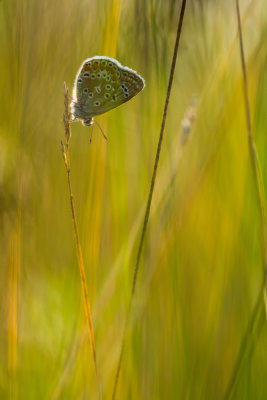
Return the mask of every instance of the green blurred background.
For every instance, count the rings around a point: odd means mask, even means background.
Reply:
[[[38,0],[1,0],[0,5],[0,102],[0,263],[0,399],[98,399],[97,388],[87,329],[76,256],[65,169],[59,143],[64,136],[62,120],[64,80],[71,90],[77,70],[84,59],[96,55],[112,56],[140,73],[146,80],[146,89],[128,103],[97,119],[108,137],[107,143],[95,124],[92,145],[89,144],[90,129],[78,123],[72,124],[71,161],[73,189],[93,316],[98,364],[104,399],[111,398],[129,298],[137,248],[152,172],[181,2],[173,0]],[[118,389],[118,399],[188,399],[221,399],[231,377],[241,343],[262,284],[262,267],[257,200],[248,150],[237,27],[234,0],[189,0],[187,5],[148,231],[141,263]],[[265,0],[240,0],[253,126],[265,183],[267,187],[267,50],[267,8]],[[233,395],[235,399],[267,399],[267,333],[264,319],[261,328],[249,335],[250,351],[246,351]]]

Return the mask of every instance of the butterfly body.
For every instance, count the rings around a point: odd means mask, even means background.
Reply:
[[[93,117],[104,113],[128,101],[142,90],[145,86],[145,81],[137,72],[127,67],[123,66],[115,59],[103,56],[97,56],[87,59],[83,62],[76,76],[73,92],[71,107],[71,111],[74,118],[82,121],[84,125],[89,126],[93,124]]]

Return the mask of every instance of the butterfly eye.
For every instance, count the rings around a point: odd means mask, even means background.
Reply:
[[[95,79],[96,77],[97,76],[93,73],[92,75],[91,73],[91,79]]]
[[[78,83],[82,83],[82,79],[78,79],[77,81]]]
[[[113,95],[112,97],[112,101],[115,102],[117,99],[116,95]]]
[[[86,72],[83,74],[84,77],[89,78],[90,77],[90,73]]]
[[[114,65],[110,62],[108,63],[109,67],[112,67]]]
[[[107,90],[110,90],[111,89],[111,85],[109,84],[107,84],[106,87]]]
[[[99,106],[100,104],[100,102],[99,101],[95,101],[94,104],[95,106]]]
[[[101,64],[105,66],[107,65],[107,62],[104,60],[102,60]]]
[[[105,93],[104,96],[107,100],[110,96],[110,94],[109,93]]]
[[[89,92],[88,95],[89,98],[92,98],[93,97],[93,93],[91,92]]]
[[[84,88],[83,91],[84,94],[87,94],[88,92],[88,88]]]
[[[129,97],[129,93],[127,92],[125,92],[124,95],[125,98],[128,98]]]
[[[97,77],[100,78],[101,78],[101,74],[99,73],[97,73]]]
[[[111,80],[110,76],[107,76],[106,78],[106,82],[107,80],[108,82]]]

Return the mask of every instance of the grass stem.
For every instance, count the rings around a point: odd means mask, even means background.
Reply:
[[[85,270],[81,246],[80,242],[77,222],[74,204],[70,173],[70,167],[69,144],[71,136],[70,124],[69,123],[70,119],[69,110],[69,98],[68,89],[64,83],[64,102],[65,108],[63,116],[63,120],[65,131],[65,137],[66,141],[64,145],[61,141],[61,147],[63,158],[67,173],[68,186],[70,199],[71,211],[75,237],[77,256],[82,288],[86,314],[89,334],[94,364],[95,371],[97,382],[99,394],[99,399],[103,398],[102,397],[101,387],[99,377],[97,365],[96,351],[95,344],[93,327],[91,311],[86,280]]]
[[[235,0],[238,29],[241,63],[243,79],[243,86],[245,109],[247,129],[248,139],[249,151],[256,191],[258,205],[260,216],[260,222],[262,249],[263,279],[259,294],[247,326],[246,332],[240,345],[239,351],[235,365],[227,387],[223,397],[224,400],[227,400],[231,398],[239,376],[245,358],[249,350],[252,346],[252,341],[256,334],[255,332],[259,333],[262,326],[262,319],[258,315],[262,316],[262,306],[265,299],[265,307],[266,309],[267,277],[267,239],[266,214],[265,195],[261,169],[253,134],[250,108],[248,90],[248,83],[246,66],[242,30],[241,18],[240,13],[239,0]]]
[[[152,199],[153,195],[157,172],[159,161],[162,145],[167,114],[169,102],[173,81],[179,45],[183,22],[183,20],[186,4],[186,0],[183,0],[181,8],[180,13],[177,31],[173,54],[171,67],[163,114],[156,154],[153,171],[147,203],[146,208],[141,236],[138,248],[136,263],[135,265],[130,300],[127,312],[123,335],[122,343],[120,353],[119,361],[117,367],[113,391],[112,399],[115,400],[121,367],[122,362],[125,343],[125,338],[132,306],[136,285],[140,264],[141,256],[148,224]]]
[[[264,186],[263,181],[262,174],[252,129],[251,115],[250,108],[248,92],[248,83],[246,66],[245,59],[243,40],[240,12],[239,4],[239,0],[236,0],[236,9],[238,25],[238,30],[240,49],[241,63],[242,67],[243,81],[243,85],[245,108],[247,126],[247,130],[249,147],[250,158],[253,171],[259,210],[260,214],[260,219],[262,242],[262,254],[263,270],[265,278],[265,291],[266,289],[267,259],[267,236],[266,213],[266,207]]]

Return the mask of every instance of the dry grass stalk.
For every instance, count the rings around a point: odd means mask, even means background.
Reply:
[[[61,147],[63,158],[67,173],[68,185],[72,217],[73,224],[75,237],[77,256],[80,274],[82,288],[86,314],[88,327],[89,335],[93,357],[94,365],[96,376],[100,400],[102,397],[100,381],[98,372],[95,343],[91,311],[86,280],[85,270],[79,235],[77,222],[74,204],[71,181],[70,176],[70,167],[69,144],[71,136],[70,124],[69,101],[69,97],[68,88],[64,82],[64,104],[65,108],[63,116],[63,120],[65,131],[65,143],[61,142]]]

